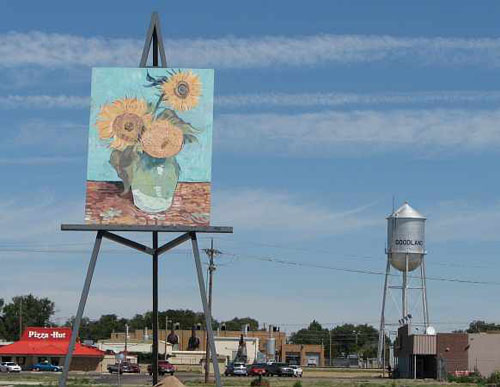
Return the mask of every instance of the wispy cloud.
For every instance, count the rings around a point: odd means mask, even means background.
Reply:
[[[16,147],[23,146],[23,149],[31,148],[30,151],[35,159],[40,156],[48,156],[47,152],[50,151],[50,157],[45,160],[49,160],[54,156],[58,157],[79,154],[83,154],[86,150],[87,140],[86,140],[88,128],[84,123],[78,123],[78,121],[45,119],[37,118],[24,121],[20,120],[15,126],[15,130],[10,131],[6,134],[0,147],[4,152],[4,156],[8,156],[6,152],[15,152]],[[5,157],[0,157],[3,160],[5,165],[8,161]]]
[[[489,241],[500,241],[500,235],[497,230],[500,225],[500,202],[488,203],[478,203],[474,204],[463,201],[454,200],[440,203],[431,209],[430,213],[425,215],[429,216],[428,229],[429,239],[439,242],[460,241],[467,241],[465,242],[478,241],[482,242]]]
[[[166,48],[171,61],[181,66],[188,66],[195,62],[199,67],[206,66],[221,68],[258,68],[278,65],[283,66],[313,66],[331,63],[345,64],[350,63],[382,61],[392,61],[424,65],[476,65],[497,67],[500,63],[500,38],[413,38],[370,35],[313,35],[292,37],[272,36],[251,37],[246,38],[228,37],[212,39],[188,39],[168,40]],[[27,33],[11,32],[0,35],[0,66],[34,65],[56,67],[106,65],[137,66],[143,41],[139,39],[114,39],[99,37],[87,37],[39,32],[25,32]]]
[[[28,108],[27,107],[43,109],[64,108],[88,108],[90,104],[90,98],[78,96],[58,95],[10,95],[6,96],[0,96],[0,109]]]
[[[369,93],[322,92],[308,93],[265,93],[251,94],[219,95],[215,97],[217,107],[235,109],[253,107],[270,109],[284,107],[314,108],[362,106],[387,106],[443,104],[448,105],[470,103],[500,103],[500,91],[442,91]],[[8,95],[0,97],[0,109],[12,109],[30,107],[41,109],[69,109],[88,108],[90,104],[90,97],[67,95]]]
[[[321,92],[317,93],[270,93],[227,95],[216,96],[216,106],[230,108],[253,107],[264,107],[268,108],[279,107],[333,107],[356,106],[405,105],[452,104],[469,103],[500,103],[500,91],[428,91],[424,92],[364,93]]]
[[[395,150],[431,151],[441,149],[447,149],[451,151],[484,149],[498,146],[500,142],[500,132],[498,125],[500,118],[500,110],[477,110],[473,111],[454,109],[423,109],[421,110],[399,110],[381,111],[367,110],[345,111],[331,111],[297,114],[276,113],[260,114],[222,114],[217,117],[217,129],[215,133],[218,144],[226,150],[237,151],[253,151],[281,153],[303,154],[360,153]]]
[[[44,165],[63,164],[75,162],[81,162],[82,157],[67,157],[49,156],[45,157],[36,157],[14,158],[0,158],[0,165],[24,165],[29,166]]]
[[[338,235],[368,227],[372,227],[376,225],[383,225],[383,219],[376,219],[365,214],[375,203],[364,204],[354,208],[344,209],[334,209],[327,205],[318,204],[316,200],[284,192],[278,192],[261,189],[242,189],[238,190],[229,190],[217,192],[214,196],[215,201],[214,206],[215,224],[232,224],[235,228],[253,231],[272,230],[279,229],[288,233],[305,237],[324,235]]]

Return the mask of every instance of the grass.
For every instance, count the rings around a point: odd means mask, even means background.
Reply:
[[[441,383],[431,380],[420,380],[416,381],[410,380],[395,380],[383,379],[377,376],[373,377],[369,372],[358,372],[342,370],[333,370],[315,370],[314,374],[306,372],[304,378],[282,378],[276,377],[270,378],[266,378],[270,383],[270,387],[294,387],[294,384],[300,381],[302,387],[333,387],[337,386],[344,387],[352,386],[357,387],[401,387],[405,386],[424,387],[450,385],[450,383]],[[0,374],[0,386],[27,387],[39,386],[56,387],[58,382],[59,373],[25,373],[20,375],[6,374]],[[91,375],[71,375],[68,381],[68,386],[73,387],[82,387],[116,385],[116,383],[108,384],[97,384]],[[249,387],[251,381],[255,378],[224,377],[223,380],[224,387]],[[201,387],[211,387],[215,384],[204,384],[201,377],[194,380],[184,382],[186,386]],[[452,384],[455,386],[476,386],[476,384]],[[138,387],[144,387],[150,385],[146,382],[134,386]],[[132,387],[133,385],[127,383],[127,387]],[[321,374],[321,376],[316,375],[316,371]]]
[[[310,380],[302,378],[300,381],[303,387],[333,387],[337,386],[344,387],[350,386],[359,387],[390,387],[423,386],[427,387],[449,385],[448,383],[441,383],[434,381],[424,381],[420,380],[416,381],[410,380],[389,380],[385,379],[365,381],[361,380],[357,381],[351,380],[336,380],[332,379],[328,380]],[[242,378],[225,378],[223,382],[225,387],[236,387],[249,386],[252,379]],[[298,379],[287,379],[267,378],[270,382],[271,387],[293,387],[297,380]],[[184,383],[187,386],[200,386],[205,384],[200,381],[192,381]],[[469,386],[475,386],[475,384],[470,384]],[[215,385],[205,385],[211,387]],[[459,386],[467,386],[462,384]]]

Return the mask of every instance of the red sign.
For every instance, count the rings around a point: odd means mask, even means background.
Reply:
[[[51,341],[55,340],[60,341],[69,341],[71,336],[71,328],[47,328],[29,327],[25,329],[22,340],[35,341],[41,341],[39,340],[47,341]]]

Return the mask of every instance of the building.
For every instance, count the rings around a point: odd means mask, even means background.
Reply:
[[[16,362],[24,369],[28,369],[30,366],[39,362],[47,361],[55,365],[63,365],[64,361],[69,345],[71,334],[71,328],[50,328],[28,327],[25,330],[20,340],[11,344],[0,347],[0,357],[2,361],[12,361]],[[105,355],[103,351],[93,347],[84,345],[77,341],[75,348],[71,365],[71,370],[90,371],[101,371],[101,363]]]
[[[458,333],[438,333],[434,335],[412,333],[408,324],[398,328],[398,336],[394,345],[395,365],[397,375],[402,378],[434,378],[443,379],[449,374],[466,374],[472,372],[476,372],[486,377],[496,371],[500,371],[500,333],[480,333],[476,334]]]
[[[168,356],[171,364],[195,365],[200,364],[206,353],[200,339],[200,348],[195,351],[191,351],[176,349],[170,343],[160,340],[159,343],[159,352],[160,356]],[[238,351],[240,337],[222,337],[218,336],[214,338],[218,356],[223,358],[227,362],[234,360]],[[111,351],[117,353],[125,351],[125,341],[118,338],[122,335],[113,334],[114,338],[103,340],[99,340],[96,347],[104,351]],[[138,341],[136,338],[127,340],[127,352],[136,354],[143,353],[152,353],[152,340]],[[244,337],[247,353],[247,361],[252,364],[257,358],[259,343],[259,338]]]
[[[267,342],[270,337],[274,338],[275,342],[275,360],[286,362],[303,366],[324,366],[324,352],[321,345],[313,345],[309,344],[299,345],[287,343],[286,333],[282,332],[254,331],[247,331],[244,336],[245,341],[247,348],[248,362],[253,363],[255,359],[259,359],[259,353],[266,354],[267,350]],[[224,356],[230,361],[234,359],[237,351],[237,344],[242,333],[241,331],[233,331],[217,330],[215,333],[215,341],[218,354]],[[189,339],[192,334],[192,330],[176,330],[175,333],[179,339],[178,349],[172,349],[173,353],[176,351],[187,351]],[[152,342],[147,330],[138,329],[129,333],[128,343]],[[106,340],[107,345],[113,345],[113,343],[122,343],[119,345],[124,345],[125,339],[125,332],[118,332],[112,333],[110,339]],[[206,339],[206,333],[203,329],[194,331],[200,340],[198,351],[205,351]],[[170,332],[163,330],[159,330],[159,342],[163,343]],[[164,344],[160,344],[159,349],[161,351]],[[133,351],[130,347],[128,351]]]

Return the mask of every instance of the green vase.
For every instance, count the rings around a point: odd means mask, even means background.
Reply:
[[[146,213],[156,213],[168,210],[172,204],[180,173],[180,169],[175,157],[167,158],[154,158],[143,152],[137,160],[131,184],[134,203],[135,206]]]

